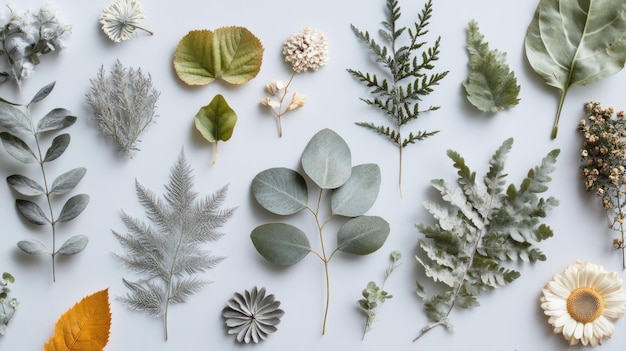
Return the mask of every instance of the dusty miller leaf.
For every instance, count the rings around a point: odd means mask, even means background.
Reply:
[[[435,223],[431,225],[420,223],[415,226],[426,238],[418,241],[422,254],[417,256],[418,263],[425,271],[426,276],[433,281],[443,283],[441,292],[428,294],[418,282],[418,294],[422,299],[430,323],[422,329],[416,340],[437,325],[453,328],[449,317],[454,307],[470,308],[478,305],[478,293],[506,286],[519,277],[520,273],[505,266],[507,262],[519,260],[533,262],[546,260],[545,256],[536,244],[552,235],[552,230],[542,222],[549,210],[558,205],[558,201],[552,197],[545,198],[538,196],[547,190],[559,151],[555,149],[546,155],[539,166],[532,168],[518,188],[511,184],[505,189],[505,176],[504,167],[507,153],[511,150],[513,139],[507,139],[491,158],[489,170],[482,180],[476,180],[476,174],[466,164],[464,159],[455,151],[449,150],[448,155],[458,172],[457,188],[440,179],[432,180],[431,185],[440,193],[443,204],[427,201],[423,205],[434,217]]]
[[[489,112],[494,113],[517,105],[520,99],[518,97],[520,89],[514,74],[505,62],[506,58],[506,54],[497,50],[490,50],[487,42],[484,41],[484,37],[479,30],[478,24],[474,19],[468,25],[466,46],[469,56],[469,71],[467,80],[462,83],[466,91],[468,101],[478,109],[484,112]]]

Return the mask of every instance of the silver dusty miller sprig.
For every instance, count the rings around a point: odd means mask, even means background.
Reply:
[[[11,290],[7,287],[9,283],[14,283],[15,281],[14,277],[8,272],[4,272],[0,280],[0,335],[5,335],[8,325],[9,321],[11,320],[15,313],[19,304],[18,300],[14,297],[8,297]]]
[[[89,91],[86,95],[87,101],[94,111],[94,119],[97,123],[100,131],[106,136],[114,140],[120,151],[130,156],[134,152],[140,150],[137,146],[140,134],[156,119],[156,104],[161,93],[152,86],[152,79],[150,74],[144,74],[140,68],[125,68],[118,59],[108,78],[102,65],[96,79],[90,79],[91,86]]]

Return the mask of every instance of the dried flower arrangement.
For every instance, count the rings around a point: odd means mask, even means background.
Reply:
[[[140,21],[144,20],[146,17],[141,4],[138,0],[116,0],[104,8],[101,13],[99,19],[103,31],[111,41],[118,43],[122,41],[126,41],[131,39],[134,32],[139,29],[153,36],[153,32],[144,28],[139,25]]]
[[[306,99],[305,95],[294,92],[288,106],[284,108],[285,100],[288,94],[292,82],[296,74],[311,71],[316,71],[327,63],[328,59],[328,46],[326,37],[321,31],[307,27],[302,30],[296,31],[291,34],[285,42],[283,46],[284,61],[290,63],[292,70],[292,74],[287,82],[280,80],[274,80],[266,85],[266,91],[270,94],[261,101],[261,104],[268,107],[277,118],[279,138],[283,133],[282,124],[282,117],[289,112],[304,106]]]
[[[236,341],[240,343],[257,343],[266,339],[268,335],[277,331],[276,327],[280,322],[280,318],[286,313],[279,307],[281,303],[275,299],[273,294],[266,295],[266,289],[262,288],[258,289],[255,285],[250,291],[245,289],[243,293],[235,293],[233,298],[228,301],[226,306],[222,311],[222,315],[224,319],[228,334],[236,334]]]

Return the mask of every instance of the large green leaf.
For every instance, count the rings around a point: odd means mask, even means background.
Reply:
[[[182,38],[177,47],[174,58],[174,67],[179,78],[189,85],[206,85],[218,78],[232,84],[243,84],[256,76],[260,70],[264,50],[260,40],[245,27],[221,27],[214,31],[206,30],[198,30],[190,31],[186,36]]]
[[[0,125],[11,133],[14,134],[26,134],[31,133],[31,125],[30,118],[21,110],[9,104],[4,102],[0,102]]]
[[[20,194],[24,196],[36,196],[44,194],[46,192],[43,188],[39,183],[32,179],[22,175],[15,174],[7,177],[7,182],[11,188]]]
[[[528,28],[525,41],[526,56],[533,69],[548,85],[558,88],[562,92],[552,132],[552,139],[557,137],[559,119],[565,98],[570,87],[578,85],[584,85],[595,82],[617,73],[623,68],[626,61],[626,2],[622,0],[540,0],[532,20]]]
[[[520,87],[517,83],[515,76],[506,63],[506,53],[495,50],[490,50],[488,43],[484,41],[484,37],[480,32],[477,21],[473,20],[468,25],[466,46],[469,56],[469,71],[467,80],[463,83],[467,96],[468,101],[478,109],[484,112],[490,112],[494,113],[504,109],[512,107],[518,104],[519,100],[518,96],[520,91]]]
[[[313,136],[303,151],[301,162],[305,173],[322,189],[334,189],[339,187],[345,183],[350,177],[352,167],[351,162],[351,153],[349,148],[345,141],[335,131],[328,129],[323,129]]]
[[[237,115],[230,107],[222,95],[218,93],[208,105],[201,108],[195,117],[195,125],[197,129],[207,141],[217,144],[218,141],[226,141],[230,139],[234,130],[235,125],[237,121]],[[214,161],[215,162],[218,153],[217,146]]]
[[[345,223],[339,230],[337,240],[338,242],[337,249],[344,252],[359,255],[367,255],[379,249],[385,242],[390,232],[389,223],[382,218],[375,216],[361,216],[352,219]]]
[[[296,171],[286,168],[272,168],[263,171],[256,175],[252,182],[251,186],[253,195],[257,201],[262,207],[271,212],[280,215],[288,215],[296,213],[307,207],[308,197],[308,191],[305,179]]]
[[[377,198],[380,187],[381,179],[381,174],[379,166],[375,164],[362,164],[352,168],[351,175],[347,182],[340,187],[332,191],[331,198],[331,209],[333,214],[354,217],[362,215],[371,208]]]
[[[251,239],[256,249],[265,259],[274,264],[282,266],[287,266],[295,264],[304,258],[310,251],[310,244],[304,232],[297,228],[291,225],[283,223],[269,223],[256,227],[251,234]]]
[[[23,163],[34,163],[39,161],[28,145],[21,139],[11,134],[6,132],[0,133],[0,138],[5,149],[9,154],[17,160]]]
[[[62,129],[68,127],[72,125],[77,121],[77,117],[73,116],[69,110],[62,108],[57,108],[52,110],[41,119],[39,121],[37,125],[37,133]]]

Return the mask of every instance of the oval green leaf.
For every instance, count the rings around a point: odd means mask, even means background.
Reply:
[[[44,162],[50,162],[56,159],[62,155],[70,144],[70,135],[67,133],[56,136],[53,140],[50,147],[48,149],[44,158]]]
[[[334,189],[339,187],[345,183],[349,178],[351,173],[351,153],[349,148],[345,141],[336,133],[330,129],[323,129],[314,135],[304,149],[301,160],[304,172],[322,189]]]
[[[4,102],[0,102],[0,125],[8,131],[13,134],[26,134],[31,133],[31,126],[30,118],[21,110],[14,107],[9,104]]]
[[[307,207],[308,197],[308,191],[305,179],[296,171],[286,168],[272,168],[261,172],[254,177],[251,187],[253,195],[259,204],[267,210],[275,214],[282,215],[287,215],[294,214]]]
[[[86,172],[86,168],[80,167],[64,173],[58,176],[53,182],[51,186],[50,194],[59,195],[64,194],[72,190],[80,181],[84,176]]]
[[[37,130],[38,133],[63,129],[72,125],[77,121],[77,117],[73,116],[69,110],[62,108],[56,108],[51,111],[38,121]]]
[[[195,117],[195,126],[205,139],[210,142],[225,141],[229,140],[231,138],[237,119],[237,115],[230,107],[222,95],[218,93],[208,105],[201,108]]]
[[[11,134],[6,132],[0,133],[0,138],[5,149],[12,157],[19,161],[23,163],[32,163],[39,162],[37,158],[30,148],[24,141],[17,137]]]
[[[24,240],[17,243],[18,248],[19,248],[24,252],[31,255],[36,255],[49,254],[49,252],[45,245],[41,242],[36,240]]]
[[[87,236],[83,235],[77,235],[70,238],[57,250],[55,254],[65,255],[67,256],[77,254],[85,249],[89,241]]]
[[[285,266],[293,265],[303,259],[310,251],[310,244],[304,232],[297,228],[291,225],[283,223],[269,223],[258,226],[251,232],[251,239],[257,251],[268,261],[276,265]]]
[[[182,38],[177,47],[174,58],[174,67],[179,79],[190,85],[206,85],[218,78],[232,84],[243,84],[256,76],[260,70],[264,49],[259,39],[245,27],[221,27],[214,31],[206,30],[198,30],[190,31],[186,36]]]
[[[50,220],[46,216],[41,208],[35,203],[31,201],[22,199],[16,199],[16,208],[21,215],[30,223],[38,225],[42,225],[49,224]]]
[[[72,197],[68,199],[64,205],[58,218],[55,222],[66,222],[71,220],[75,218],[82,213],[88,204],[90,199],[88,195],[84,194],[80,194]]]
[[[356,255],[367,255],[379,249],[385,242],[390,232],[389,223],[382,218],[375,216],[360,216],[352,219],[345,223],[340,229],[338,233],[338,243],[337,250]]]
[[[381,174],[379,166],[375,164],[363,164],[352,167],[351,175],[347,182],[340,187],[332,191],[331,198],[331,209],[333,214],[354,217],[362,215],[372,207],[378,195],[381,181]]]
[[[552,133],[552,138],[556,137],[558,129],[558,121],[565,97],[570,87],[577,85],[584,85],[595,82],[617,73],[623,68],[626,60],[626,2],[619,0],[573,1],[566,0],[540,0],[526,34],[525,43],[526,56],[533,70],[549,85],[560,89],[562,93]]]
[[[7,177],[7,182],[11,188],[20,194],[24,196],[36,196],[44,194],[45,192],[42,186],[38,183],[32,179],[25,176],[15,174]]]

